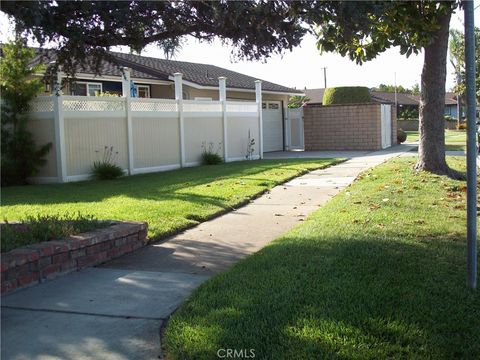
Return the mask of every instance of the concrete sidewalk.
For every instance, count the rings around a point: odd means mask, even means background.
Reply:
[[[376,152],[351,154],[354,158],[333,167],[308,173],[274,189],[240,209],[199,225],[158,244],[154,244],[95,268],[86,269],[6,296],[2,299],[2,359],[158,359],[161,355],[159,330],[163,322],[193,290],[212,275],[229,267],[242,258],[258,250],[300,222],[348,185],[362,172],[410,149],[407,145]],[[342,155],[330,153],[330,157]]]

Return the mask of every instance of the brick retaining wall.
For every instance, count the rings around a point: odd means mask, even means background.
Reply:
[[[381,115],[380,104],[375,103],[369,104],[333,105],[328,106],[310,107],[308,106],[304,108],[304,122],[305,150],[377,150],[381,149]],[[397,130],[396,121],[396,115],[392,105],[392,145],[397,143],[396,134]]]
[[[108,227],[69,237],[63,240],[43,242],[15,249],[1,255],[1,293],[3,294],[25,286],[37,283],[56,276],[98,264],[133,251],[145,245],[147,238],[147,224],[142,222],[118,222]]]

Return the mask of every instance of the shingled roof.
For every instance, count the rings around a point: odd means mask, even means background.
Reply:
[[[218,87],[218,77],[223,76],[227,78],[227,87],[241,89],[254,89],[254,83],[257,78],[219,67],[213,65],[197,63],[178,61],[155,58],[115,52],[112,54],[120,63],[133,69],[144,71],[152,70],[158,75],[161,80],[167,79],[175,73],[179,72],[183,74],[183,79],[201,86],[214,87]],[[290,88],[277,84],[262,80],[262,91],[268,91],[286,93],[302,93],[302,91]]]
[[[372,100],[379,102],[384,102],[395,103],[395,93],[387,92],[371,91]],[[410,94],[401,93],[397,93],[396,96],[397,100],[397,104],[402,105],[409,105],[418,106],[420,101]]]
[[[100,74],[104,76],[122,76],[120,66],[125,66],[131,68],[131,77],[135,79],[156,80],[168,81],[172,79],[174,73],[179,72],[183,74],[183,79],[201,87],[218,87],[218,77],[222,76],[227,77],[227,88],[254,90],[256,78],[233,71],[212,65],[155,58],[116,52],[110,52],[117,62],[102,61],[100,68]],[[287,87],[267,81],[262,80],[262,90],[265,91],[292,94],[301,94],[302,91]],[[36,49],[37,55],[32,63],[48,62],[55,59],[55,53],[46,49]],[[78,73],[95,75],[94,68],[86,64],[85,67],[77,70]]]

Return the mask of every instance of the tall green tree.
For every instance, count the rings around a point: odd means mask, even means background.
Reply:
[[[454,69],[454,75],[458,77],[458,82],[454,90],[462,99],[464,99],[466,87],[465,84],[465,40],[463,32],[453,29],[450,32],[449,48],[450,54],[450,61]],[[480,28],[476,27],[475,30],[475,42],[477,45],[475,49],[475,59],[477,71],[476,76],[477,102],[480,102],[480,71],[477,70],[480,69]]]
[[[2,57],[0,61],[1,101],[1,181],[3,185],[24,184],[28,177],[36,174],[40,166],[46,163],[45,156],[51,148],[51,143],[39,147],[36,146],[31,133],[27,129],[29,104],[42,90],[43,85],[40,78],[32,76],[42,71],[40,66],[31,66],[30,64],[35,54],[33,50],[26,47],[23,40],[18,39],[2,46]]]
[[[402,87],[404,86],[399,85],[395,86],[396,85],[381,84],[377,87],[374,87],[370,89],[374,91],[384,92],[395,93],[393,92],[408,94],[416,95],[420,93],[419,86],[420,85],[416,84],[411,88],[413,89]]]
[[[349,2],[329,3],[326,14],[316,16],[323,8],[322,4],[317,3],[317,8],[308,15],[317,23],[318,46],[321,51],[336,51],[360,64],[374,58],[389,48],[398,46],[400,53],[407,56],[422,51],[424,55],[424,64],[421,77],[420,110],[419,129],[420,137],[419,154],[416,166],[416,170],[425,170],[438,174],[444,174],[458,179],[463,176],[449,168],[445,158],[445,140],[443,118],[449,26],[451,15],[458,5],[455,1],[438,2],[434,1],[416,1],[412,2]]]
[[[411,93],[410,89],[404,87],[400,85],[395,86],[395,85],[380,84],[378,87],[374,87],[370,89],[374,91],[384,92],[395,93],[393,92],[409,94]]]
[[[17,31],[33,37],[42,44],[50,40],[57,44],[57,66],[61,64],[67,73],[77,66],[76,62],[92,61],[97,68],[102,59],[108,58],[108,47],[119,45],[126,45],[138,50],[151,43],[156,43],[162,46],[166,43],[174,44],[187,34],[204,41],[211,41],[215,36],[235,47],[237,56],[249,59],[263,59],[274,53],[280,53],[298,46],[306,33],[316,33],[318,49],[323,52],[335,51],[360,64],[374,58],[389,48],[398,47],[403,55],[409,56],[423,51],[425,58],[421,82],[420,129],[419,158],[415,168],[456,177],[460,176],[448,167],[445,158],[443,116],[449,24],[452,13],[460,4],[456,1],[430,1],[424,0],[412,2],[379,1],[371,2],[343,1],[223,1],[219,2],[197,1],[166,2],[136,1],[120,2],[76,1],[14,1],[4,1],[1,10],[15,18]]]

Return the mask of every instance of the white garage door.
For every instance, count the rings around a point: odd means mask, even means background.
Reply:
[[[264,152],[277,151],[283,151],[283,138],[282,111],[281,102],[277,101],[268,101],[262,103],[263,131],[263,148]]]

